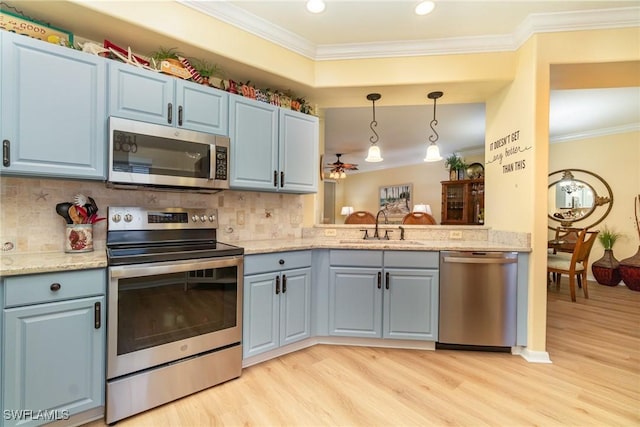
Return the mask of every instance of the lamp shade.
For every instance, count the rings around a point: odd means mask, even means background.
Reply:
[[[354,212],[354,208],[350,206],[343,206],[341,209],[341,215],[346,216],[347,216]]]
[[[415,204],[413,208],[413,212],[422,212],[431,215],[432,213],[430,205],[426,204]]]
[[[437,161],[442,160],[442,158],[440,154],[438,146],[434,143],[432,142],[428,147],[427,149],[426,156],[424,159],[425,162],[433,162]]]
[[[384,160],[381,156],[380,150],[378,146],[376,145],[371,145],[368,151],[368,155],[365,159],[365,161],[370,162],[380,162]]]

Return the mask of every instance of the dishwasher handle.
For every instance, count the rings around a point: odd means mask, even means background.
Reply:
[[[517,258],[496,258],[474,257],[453,257],[445,256],[443,259],[444,262],[452,263],[469,264],[508,264],[517,263]]]

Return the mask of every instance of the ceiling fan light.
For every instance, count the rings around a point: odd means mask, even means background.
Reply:
[[[371,145],[368,151],[368,155],[365,159],[366,162],[379,162],[383,161],[379,147],[376,145]]]
[[[425,162],[433,162],[437,161],[442,160],[438,146],[433,142],[427,148],[426,156],[424,159]]]
[[[420,16],[426,15],[433,11],[435,7],[435,6],[434,2],[430,1],[421,1],[415,8],[415,13],[418,15],[422,15]]]
[[[346,174],[343,170],[340,174],[340,178],[342,179],[346,178],[347,175]]]
[[[306,6],[307,10],[312,13],[320,13],[324,11],[325,9],[325,4],[323,0],[311,0],[307,1]]]

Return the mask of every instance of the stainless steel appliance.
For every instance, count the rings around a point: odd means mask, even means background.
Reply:
[[[131,207],[109,207],[107,236],[108,284],[106,423],[110,423],[220,383],[240,376],[242,367],[242,327],[243,249],[217,241],[217,211],[201,209],[147,209]]]
[[[517,252],[481,252],[445,251],[440,253],[439,326],[438,348],[444,348],[448,345],[463,346],[506,347],[516,346],[517,272]]]
[[[157,188],[167,187],[208,191],[229,189],[229,138],[195,131],[113,117],[109,117],[109,161],[108,184],[113,187],[124,186],[149,186]]]

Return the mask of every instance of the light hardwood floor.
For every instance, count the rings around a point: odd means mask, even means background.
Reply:
[[[121,421],[117,427],[152,426],[427,426],[431,425],[492,426],[640,426],[640,294],[622,286],[611,288],[589,282],[590,300],[585,300],[580,290],[576,303],[571,303],[566,282],[558,292],[554,286],[548,290],[548,347],[553,364],[532,364],[517,356],[498,353],[451,351],[426,351],[319,345],[245,369],[240,378]],[[104,426],[103,422],[93,422],[90,427]]]

